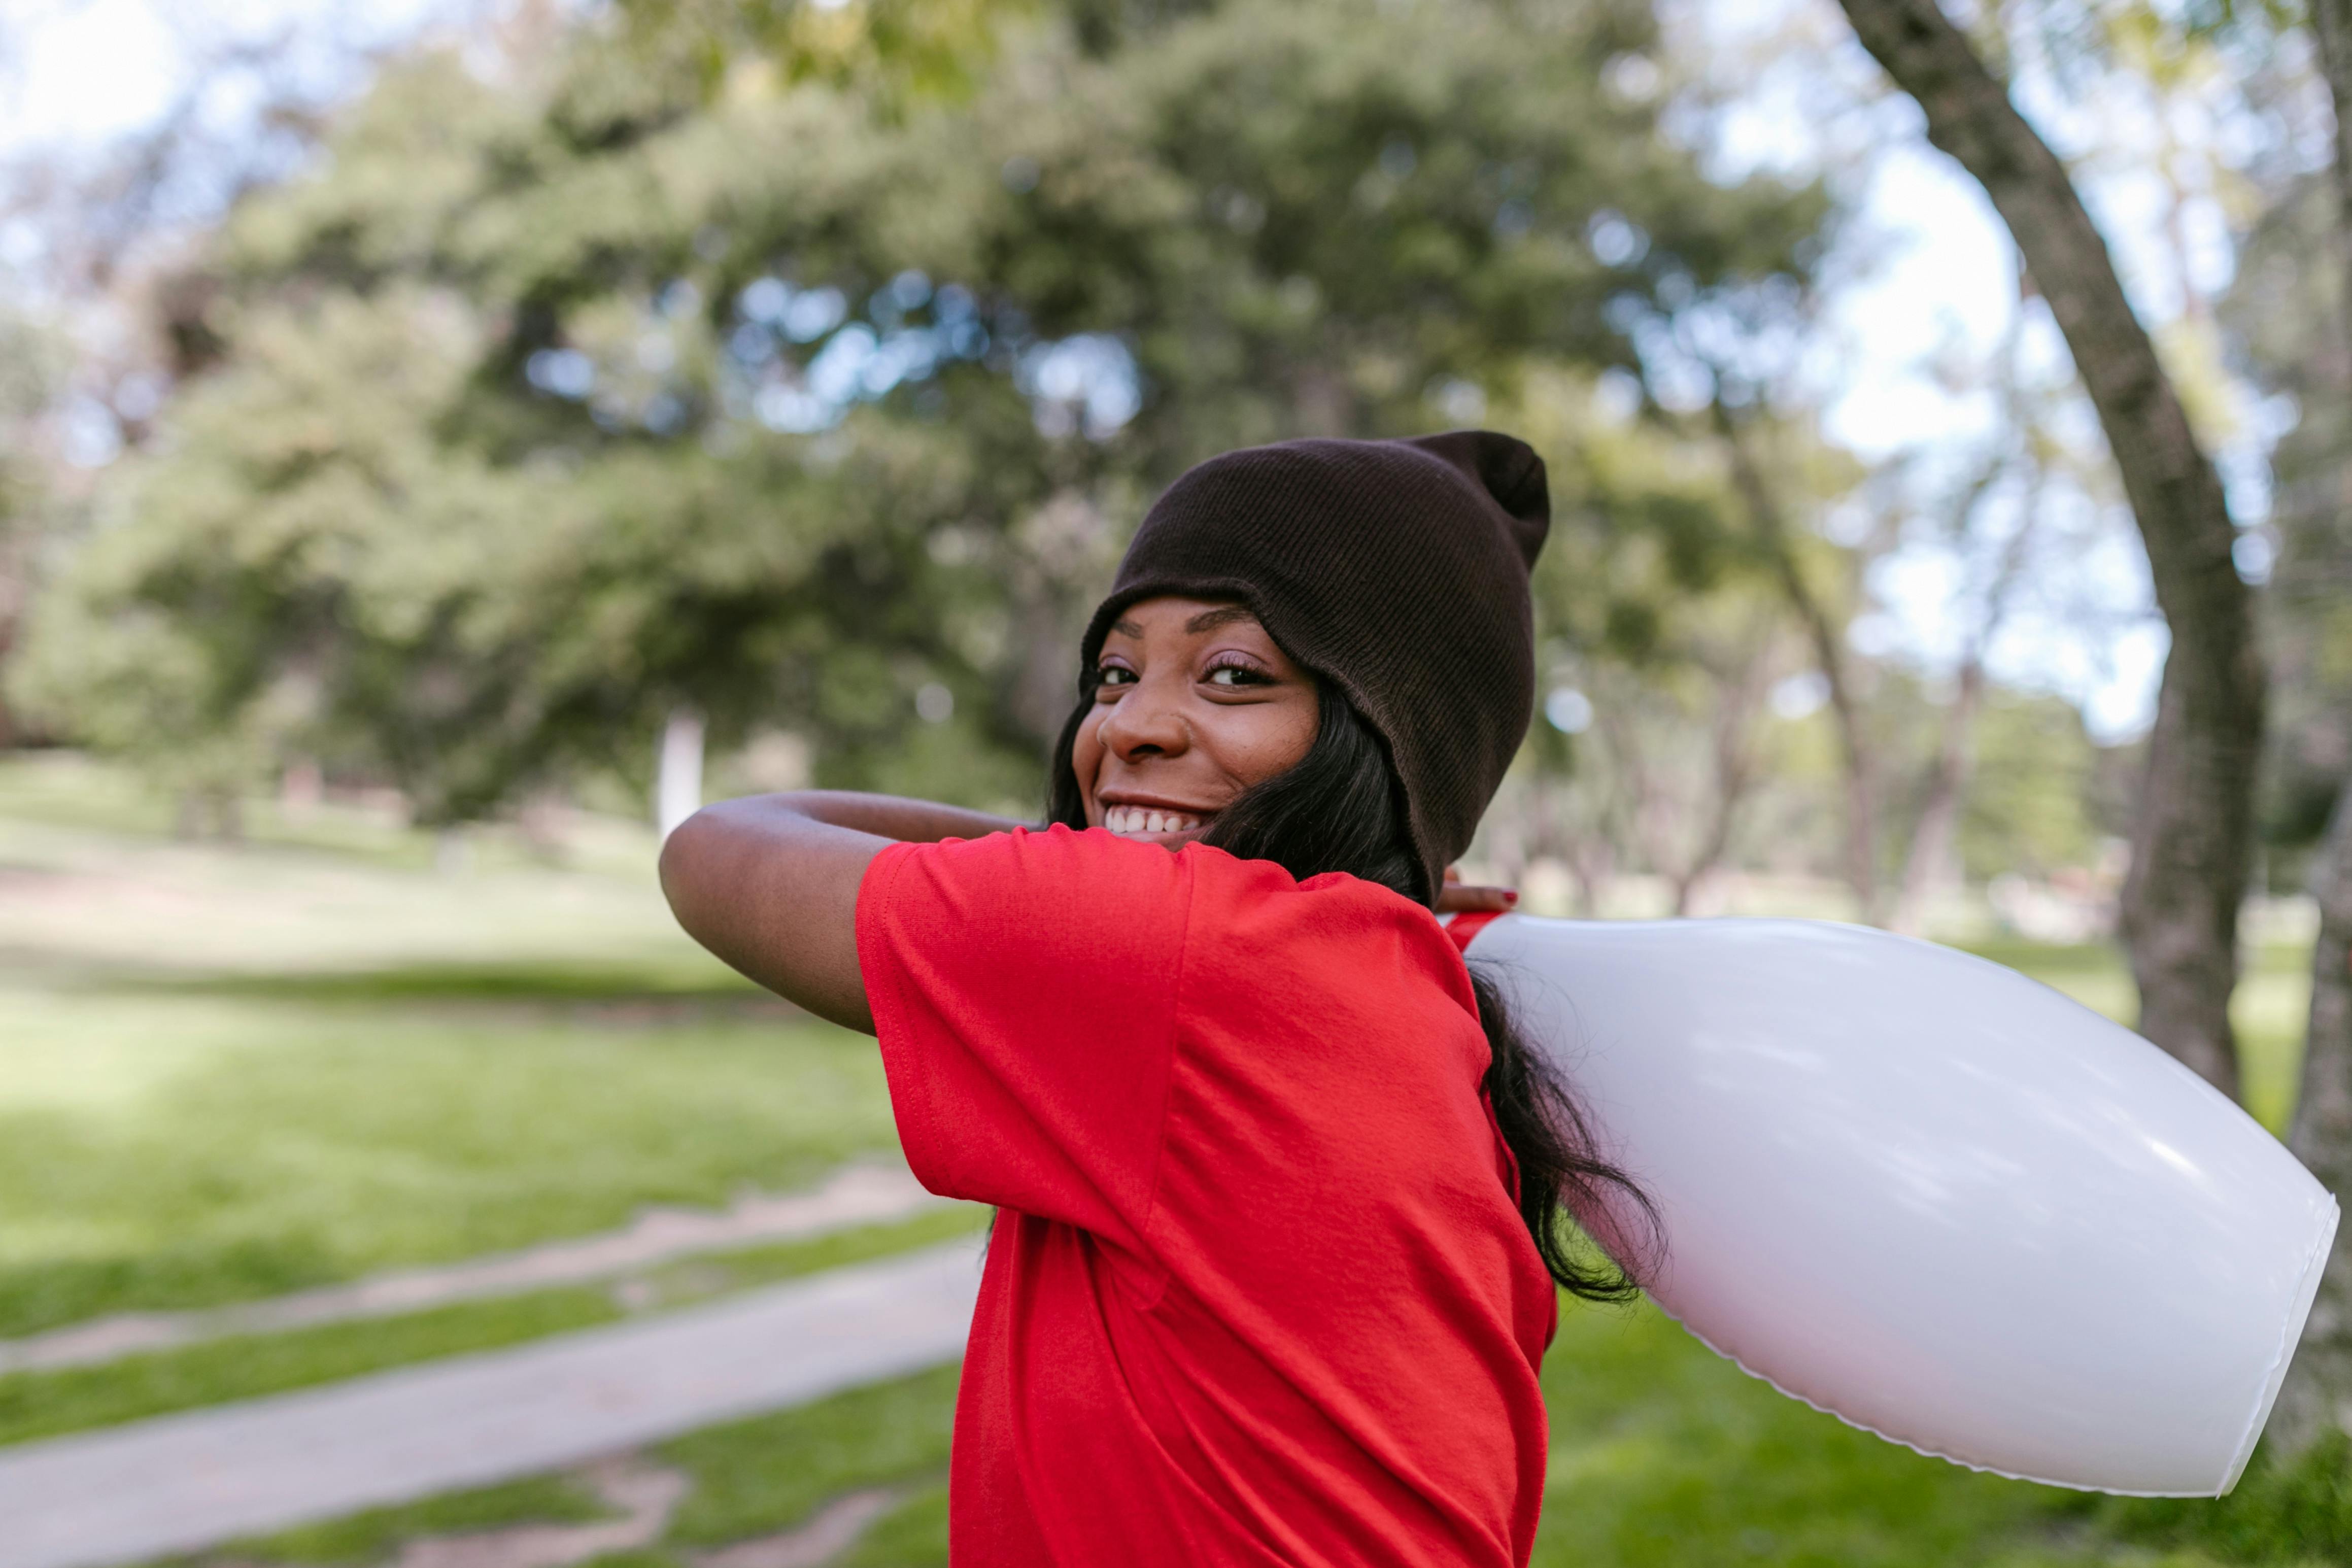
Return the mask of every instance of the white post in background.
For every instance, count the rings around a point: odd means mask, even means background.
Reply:
[[[702,805],[705,723],[701,715],[690,708],[674,709],[666,721],[658,745],[656,792],[656,817],[662,840]]]

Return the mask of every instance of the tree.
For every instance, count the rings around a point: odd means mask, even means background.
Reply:
[[[642,779],[657,730],[691,709],[721,745],[777,724],[812,739],[819,780],[1017,804],[1070,700],[1074,631],[1146,498],[1189,462],[1223,447],[1307,432],[1381,434],[1471,421],[1538,366],[1630,364],[1612,301],[1643,299],[1662,311],[1801,268],[1800,247],[1825,211],[1817,190],[1711,184],[1658,129],[1659,107],[1599,87],[1607,62],[1651,47],[1647,11],[1615,0],[1403,7],[1322,0],[1007,28],[964,92],[921,97],[819,73],[656,71],[590,24],[493,89],[443,55],[404,62],[335,130],[314,172],[241,204],[196,270],[224,356],[165,416],[175,437],[123,472],[121,542],[87,546],[58,621],[94,639],[164,634],[208,646],[205,704],[152,703],[165,736],[173,712],[265,758],[298,742],[343,767],[397,777],[428,816],[481,816],[536,781],[599,767]],[[317,374],[433,387],[371,426]],[[88,708],[64,658],[50,659],[52,708]],[[304,700],[295,729],[276,721],[291,671]],[[310,431],[314,447],[283,454],[284,428]]]
[[[1963,598],[1964,628],[1952,677],[1952,689],[1922,782],[1919,805],[1889,923],[1898,932],[1922,934],[1931,897],[1963,873],[1958,839],[1977,765],[1978,722],[1992,692],[1989,661],[1993,646],[2018,605],[2042,538],[2050,531],[2044,516],[2054,471],[2066,466],[2061,445],[2051,437],[2051,397],[2032,386],[2020,357],[2032,295],[2022,273],[2017,310],[1983,375],[1998,412],[1989,445],[1950,482],[1942,502],[1938,542],[1969,564],[1974,582]],[[2012,517],[2005,536],[1998,533],[1993,519],[1998,509]]]
[[[2289,1140],[2291,1149],[2340,1198],[2352,1196],[2352,529],[2343,437],[2352,415],[2352,8],[2340,0],[2311,0],[2308,16],[2336,115],[2332,192],[2299,185],[2257,233],[2234,306],[2242,331],[2273,383],[2301,399],[2302,420],[2278,451],[2276,522],[2284,541],[2273,584],[2277,607],[2273,653],[2289,699],[2273,767],[2276,840],[2290,847],[2312,846],[2307,883],[2321,915],[2312,958],[2312,993],[2298,1100]],[[2313,1449],[2327,1436],[2352,1432],[2352,1238],[2340,1234],[2271,1424],[2271,1445],[2290,1454]],[[2312,256],[2328,258],[2333,266],[2312,268]]]
[[[1539,858],[1568,866],[1582,911],[1598,914],[1602,889],[1618,873],[1648,874],[1663,883],[1670,913],[1691,913],[1707,882],[1745,856],[1748,824],[1770,782],[1764,732],[1766,692],[1791,668],[1801,643],[1771,560],[1759,545],[1719,440],[1675,418],[1635,417],[1631,377],[1618,372],[1601,380],[1549,373],[1528,376],[1504,419],[1543,448],[1553,467],[1553,531],[1534,578],[1544,708],[1517,766],[1488,816],[1485,852],[1513,878]]]
[[[2235,1092],[2235,1049],[2227,1006],[2237,978],[2236,924],[2252,857],[2253,792],[2261,750],[2266,689],[2250,593],[2231,557],[2236,536],[2220,483],[2146,331],[2133,313],[2107,249],[2061,163],[1933,0],[1842,0],[1863,44],[1925,113],[1928,139],[1983,184],[2062,329],[2103,428],[2146,546],[2157,597],[2172,634],[2132,837],[2133,859],[2122,902],[2123,928],[2141,999],[2141,1032],[2221,1088]]]
[[[37,455],[37,426],[51,406],[60,377],[62,353],[50,335],[13,313],[0,312],[0,668],[5,668],[28,610],[37,545],[48,530],[54,500],[49,474]],[[4,697],[0,695],[0,750],[16,743],[19,729]]]
[[[1844,637],[1852,611],[1835,604],[1817,584],[1810,558],[1823,552],[1801,534],[1784,500],[1785,488],[1769,474],[1750,415],[1734,409],[1720,395],[1709,405],[1713,424],[1727,455],[1730,472],[1746,513],[1752,543],[1799,625],[1823,687],[1838,741],[1843,799],[1841,865],[1862,921],[1876,925],[1881,920],[1879,760],[1866,732],[1864,704]]]

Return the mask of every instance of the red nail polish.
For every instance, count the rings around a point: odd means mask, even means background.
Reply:
[[[1519,895],[1517,890],[1506,889],[1503,895],[1507,902],[1516,904],[1518,900]]]

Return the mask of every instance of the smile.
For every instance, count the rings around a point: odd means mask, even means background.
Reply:
[[[1109,805],[1105,808],[1104,826],[1114,834],[1126,835],[1177,833],[1197,830],[1202,826],[1203,818],[1196,815],[1156,808],[1129,805]]]

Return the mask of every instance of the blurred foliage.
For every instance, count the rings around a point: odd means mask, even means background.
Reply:
[[[11,310],[0,306],[0,667],[5,667],[29,601],[39,543],[54,519],[57,502],[45,466],[37,458],[34,426],[58,397],[65,380],[68,353],[59,336]],[[4,693],[0,693],[0,748],[16,742],[18,727]]]
[[[1721,454],[1705,440],[1679,437],[1663,423],[1628,418],[1622,382],[1612,418],[1601,383],[1586,398],[1555,377],[1532,384],[1517,422],[1556,457],[1554,536],[1535,574],[1548,710],[1533,728],[1513,805],[1522,831],[1507,861],[1550,855],[1571,867],[1588,909],[1599,885],[1617,870],[1646,869],[1667,879],[1678,910],[1702,875],[1725,855],[1762,763],[1759,741],[1767,689],[1792,668],[1793,646],[1764,547],[1744,520]]]
[[[2052,697],[1995,692],[1978,721],[1975,768],[1960,826],[1959,845],[1963,865],[1971,879],[2014,873],[2037,878],[2094,861],[2100,837],[2116,833],[2122,824],[2104,825],[2096,819],[2098,753],[2085,734],[2081,715],[2071,704]]]
[[[772,727],[809,737],[818,782],[1024,805],[1071,691],[1073,633],[1149,495],[1190,462],[1232,446],[1303,433],[1386,434],[1478,421],[1538,376],[1639,368],[1630,332],[1731,300],[1793,300],[1827,203],[1770,178],[1715,184],[1660,127],[1660,95],[1607,86],[1654,40],[1647,9],[1618,0],[1322,0],[1281,5],[1098,6],[999,17],[993,47],[955,46],[970,83],[929,86],[920,41],[866,40],[906,71],[816,68],[754,8],[646,5],[614,27],[561,29],[486,77],[447,53],[397,63],[334,130],[313,173],[241,204],[173,300],[217,350],[163,414],[161,437],[110,477],[102,517],[39,610],[15,689],[86,739],[197,787],[224,788],[301,757],[401,787],[424,821],[463,821],[584,769],[641,779],[664,715],[698,709],[722,750]],[[1721,525],[1667,453],[1616,452],[1603,431],[1551,450],[1575,509],[1559,557],[1655,556],[1590,605],[1559,608],[1566,636],[1644,651],[1669,601],[1712,565]],[[976,37],[980,10],[909,6],[937,38]]]
[[[707,96],[721,91],[733,73],[775,71],[789,82],[815,79],[836,86],[861,85],[913,96],[956,96],[971,91],[993,49],[996,26],[1009,16],[1035,12],[1036,6],[1007,5],[1003,0],[863,0],[858,5],[814,4],[807,0],[619,0],[616,47],[633,66],[669,83],[692,83]]]

